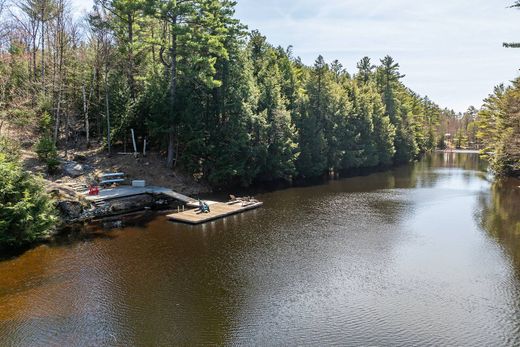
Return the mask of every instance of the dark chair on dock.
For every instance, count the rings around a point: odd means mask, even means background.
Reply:
[[[197,213],[210,213],[210,209],[208,204],[204,201],[199,200],[199,205],[198,210],[199,212]]]
[[[241,200],[235,196],[233,195],[229,195],[230,200],[227,203],[228,205],[232,205],[236,204],[241,203]]]
[[[252,205],[258,202],[254,197],[247,196],[245,197],[235,197],[234,195],[230,195],[230,201],[227,202],[227,205],[231,205],[240,204],[244,207]]]

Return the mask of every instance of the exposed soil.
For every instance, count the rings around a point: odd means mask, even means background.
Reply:
[[[167,169],[165,165],[165,158],[155,152],[151,152],[147,153],[146,157],[139,155],[135,157],[133,154],[113,154],[109,157],[104,149],[99,147],[95,149],[80,151],[75,151],[73,155],[69,153],[69,159],[76,159],[76,161],[92,166],[94,170],[88,174],[71,180],[82,182],[88,185],[93,183],[94,179],[103,173],[114,172],[123,172],[128,182],[132,180],[145,180],[147,185],[162,186],[187,195],[193,195],[210,192],[210,187],[198,182],[193,178],[183,173],[179,169],[173,170]],[[67,177],[54,177],[54,179],[60,179],[64,182],[70,182],[71,179]]]
[[[141,154],[137,156],[130,154],[119,154],[117,146],[114,150],[110,157],[101,144],[91,143],[91,148],[87,150],[84,143],[69,143],[69,148],[66,153],[63,149],[59,151],[60,157],[64,162],[72,160],[91,166],[93,170],[84,175],[74,178],[66,176],[60,169],[57,174],[49,175],[46,171],[46,165],[39,160],[33,148],[38,137],[36,128],[32,126],[19,127],[3,124],[0,135],[8,137],[20,146],[23,165],[26,170],[42,175],[46,179],[55,183],[61,183],[70,185],[79,184],[89,185],[95,183],[100,174],[111,172],[123,172],[128,183],[136,179],[145,180],[147,185],[152,185],[165,187],[186,195],[194,195],[211,192],[211,188],[207,185],[197,181],[192,177],[184,173],[179,169],[167,169],[165,165],[165,158],[157,152],[149,151],[145,157]],[[63,142],[59,148],[64,148]]]

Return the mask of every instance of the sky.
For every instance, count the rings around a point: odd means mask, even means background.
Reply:
[[[417,93],[427,96],[442,107],[447,107],[463,113],[470,105],[479,106],[496,84],[508,82],[520,75],[520,49],[507,49],[502,47],[502,42],[520,41],[520,10],[507,8],[514,0],[438,0],[434,1],[416,0],[288,0],[284,1],[268,0],[237,0],[236,16],[252,30],[257,29],[275,46],[293,46],[293,54],[302,58],[304,63],[311,65],[320,53],[329,62],[338,59],[349,72],[355,72],[356,63],[364,56],[369,56],[375,64],[386,55],[391,55],[400,65],[401,72],[407,76],[402,81]],[[91,6],[91,0],[72,0],[77,14]]]

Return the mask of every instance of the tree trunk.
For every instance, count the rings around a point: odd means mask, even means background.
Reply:
[[[31,75],[32,75],[34,91],[38,90],[37,89],[35,86],[37,78],[37,66],[36,62],[37,58],[36,53],[37,48],[36,47],[36,41],[37,35],[35,32],[32,38],[32,67],[33,71]]]
[[[174,16],[172,22],[171,42],[170,55],[171,59],[170,74],[170,114],[171,122],[169,130],[169,137],[167,159],[167,167],[171,169],[173,168],[175,159],[175,135],[174,110],[176,98],[177,81],[176,77],[177,71],[177,66],[176,62],[177,56],[177,36],[175,31],[178,17]]]
[[[85,122],[86,143],[86,145],[87,150],[90,146],[90,135],[89,126],[90,128],[89,121],[88,108],[87,101],[86,92],[85,81],[82,87],[83,103],[84,120]]]
[[[44,18],[44,9],[42,9],[42,18],[41,39],[42,44],[41,55],[41,60],[42,68],[41,66],[42,78],[42,86],[43,94],[45,95],[45,44],[45,22],[43,18]]]
[[[35,19],[32,25],[33,31],[31,35],[32,45],[32,71],[31,75],[32,83],[32,105],[35,106],[36,104],[36,97],[38,88],[37,85],[37,78],[38,74],[37,67],[37,47],[36,43],[37,39],[37,33],[39,26],[39,22]]]
[[[154,74],[156,71],[156,61],[157,63],[156,54],[155,44],[153,44],[151,45],[152,55],[152,60],[153,64],[152,65]],[[151,33],[152,43],[155,39],[155,37],[154,28],[152,24],[151,29]]]
[[[65,123],[65,150],[64,152],[65,160],[68,160],[68,156],[69,138],[69,130],[70,124],[69,115],[67,111],[65,113],[64,111]]]
[[[129,65],[128,72],[128,79],[130,90],[130,96],[133,101],[135,101],[136,95],[136,86],[134,76],[134,71],[135,67],[133,49],[133,26],[134,18],[132,14],[128,14],[127,18],[128,26],[128,38],[129,52],[128,61]]]
[[[64,62],[65,41],[64,32],[64,26],[63,17],[59,16],[58,19],[56,37],[57,35],[58,49],[58,90],[58,99],[56,117],[54,133],[54,142],[56,146],[59,138],[60,115],[62,99],[63,90],[64,86],[63,83],[65,79],[65,73],[63,68]],[[44,40],[44,34],[45,22],[42,21],[42,75],[43,91],[45,95],[45,82],[44,77],[45,73],[44,60],[44,52],[43,48]],[[68,142],[68,118],[66,121],[66,139]],[[42,19],[44,14],[45,10],[46,9],[42,9]],[[59,14],[63,16],[63,13]]]
[[[100,55],[99,40],[97,40],[96,45],[96,58],[94,72],[95,89],[96,101],[96,105],[101,106],[102,102],[101,89],[102,69],[100,60],[99,55]],[[97,137],[99,143],[102,138],[102,121],[101,117],[100,112],[96,112]]]
[[[173,168],[175,159],[175,132],[173,128],[172,127],[169,131],[168,153],[167,163],[167,167],[171,169]]]
[[[61,80],[59,84],[58,98],[57,105],[57,109],[55,119],[55,124],[53,140],[55,145],[57,145],[58,138],[59,132],[60,119],[60,115],[61,99],[62,91]]]
[[[105,64],[105,103],[106,109],[107,131],[107,146],[109,157],[111,153],[111,138],[110,134],[111,132],[110,119],[109,100],[108,79],[108,72],[109,74],[108,65],[108,60]]]

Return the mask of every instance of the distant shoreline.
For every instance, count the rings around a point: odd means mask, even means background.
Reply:
[[[436,152],[449,153],[467,153],[474,154],[478,154],[481,152],[478,150],[472,150],[466,149],[468,150],[462,149],[453,149],[441,150],[437,149]]]

